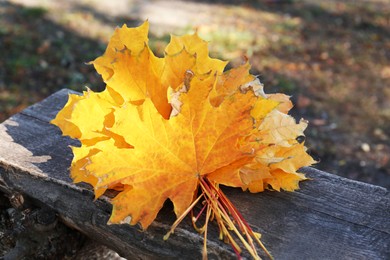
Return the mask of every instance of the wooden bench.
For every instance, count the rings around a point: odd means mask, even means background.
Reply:
[[[165,207],[147,231],[143,232],[137,226],[121,225],[106,225],[111,209],[109,198],[105,196],[95,201],[90,187],[85,184],[73,184],[69,176],[69,171],[72,155],[69,145],[74,145],[78,142],[62,136],[60,130],[49,122],[65,104],[69,90],[63,89],[44,100],[11,117],[0,125],[0,188],[9,192],[18,192],[40,204],[44,204],[56,212],[61,221],[113,249],[124,257],[132,259],[167,258],[201,259],[202,236],[194,231],[188,219],[179,225],[176,231],[166,242],[163,237],[175,219],[170,206]],[[237,189],[225,188],[226,193],[256,231],[262,233],[262,240],[276,259],[390,259],[390,192],[384,188],[343,178],[311,168],[305,168],[301,170],[313,180],[302,182],[298,192],[267,192],[252,194]],[[236,258],[230,246],[218,240],[216,229],[212,229],[209,234],[208,249],[210,259],[225,259]]]

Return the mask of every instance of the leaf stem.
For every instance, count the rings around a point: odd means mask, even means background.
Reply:
[[[173,234],[175,229],[180,223],[184,218],[192,209],[199,201],[203,195],[202,193],[190,206],[186,209],[180,217],[178,217],[176,221],[175,221],[171,227],[170,231],[165,235],[163,239],[166,240],[169,238],[170,234]]]
[[[261,247],[270,259],[274,259],[272,256],[259,239],[259,235],[255,234],[236,207],[231,202],[217,185],[212,183],[206,178],[201,178],[200,183],[201,188],[205,195],[205,199],[215,213],[216,219],[220,228],[222,238],[226,237],[231,244],[235,252],[241,253],[241,251],[238,245],[230,234],[229,230],[233,231],[254,259],[260,259],[255,246],[254,241]],[[241,231],[245,235],[246,239],[242,236]]]
[[[241,257],[241,249],[232,234],[235,234],[235,237],[239,239],[242,244],[254,259],[260,259],[255,244],[256,242],[271,260],[273,257],[260,240],[260,234],[254,232],[238,210],[220,189],[218,184],[212,182],[206,178],[201,176],[199,182],[202,193],[197,198],[183,213],[174,223],[168,233],[164,236],[164,240],[168,239],[170,235],[189,212],[191,212],[193,226],[200,234],[204,233],[204,240],[202,254],[203,260],[207,260],[207,235],[209,222],[215,218],[220,230],[220,239],[230,243],[239,260]],[[203,197],[204,204],[199,213],[194,217],[193,212],[193,208]],[[205,222],[203,226],[199,227],[196,224],[200,217],[200,216],[205,213]]]

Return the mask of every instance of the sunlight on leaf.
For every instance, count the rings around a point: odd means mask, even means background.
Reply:
[[[197,204],[204,205],[200,214],[204,214],[206,221],[202,227],[197,225],[197,217],[192,218],[195,229],[204,234],[203,256],[207,258],[207,226],[212,219],[216,220],[220,229],[222,239],[230,243],[239,256],[243,246],[254,258],[259,258],[255,244],[271,256],[259,239],[259,235],[252,230],[238,211],[220,189],[220,185],[238,187],[251,192],[260,192],[266,189],[294,191],[305,177],[296,170],[314,163],[303,144],[297,142],[296,137],[302,136],[308,122],[302,120],[298,123],[287,113],[292,107],[289,97],[282,94],[266,95],[259,80],[249,73],[250,67],[248,63],[225,72],[226,62],[210,58],[208,54],[208,44],[196,35],[172,36],[164,58],[157,58],[148,46],[148,21],[139,27],[116,29],[104,55],[91,62],[107,84],[107,89],[100,93],[88,90],[81,96],[70,94],[68,102],[52,122],[63,130],[63,134],[81,140],[81,147],[72,147],[74,156],[71,169],[71,176],[75,182],[87,182],[94,187],[96,197],[100,196],[108,189],[119,189],[118,195],[111,200],[114,208],[109,223],[121,223],[140,224],[145,229],[152,223],[167,199],[172,201],[177,219],[165,238],[167,239],[184,217],[191,212]]]

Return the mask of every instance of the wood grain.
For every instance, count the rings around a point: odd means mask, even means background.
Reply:
[[[9,192],[18,191],[33,199],[39,204],[45,204],[56,211],[64,223],[77,229],[113,249],[123,256],[132,259],[176,258],[201,259],[202,237],[193,230],[188,220],[184,221],[167,242],[162,239],[174,220],[171,206],[168,202],[156,220],[147,231],[140,231],[139,226],[117,225],[106,225],[111,209],[109,198],[104,196],[94,202],[91,187],[85,184],[76,185],[71,182],[68,170],[72,157],[69,145],[77,145],[78,141],[62,136],[58,128],[48,123],[65,104],[69,90],[63,89],[41,102],[12,117],[0,125],[0,188]],[[245,193],[238,189],[226,188],[226,194],[235,204],[255,230],[260,232],[264,243],[276,259],[390,259],[390,192],[384,188],[346,179],[311,168],[302,169],[311,180],[303,182],[299,191],[293,193],[287,192],[265,192],[257,194]],[[209,259],[225,259],[236,258],[229,246],[218,240],[216,227],[209,233]]]

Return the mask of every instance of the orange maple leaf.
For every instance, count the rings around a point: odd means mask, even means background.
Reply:
[[[101,94],[88,90],[82,96],[70,95],[68,102],[52,122],[61,128],[64,134],[81,140],[81,147],[72,147],[74,155],[71,170],[71,176],[75,182],[88,182],[94,187],[96,197],[100,196],[108,189],[120,189],[119,195],[112,199],[113,211],[109,222],[139,224],[145,229],[151,224],[167,199],[172,201],[177,219],[167,237],[200,199],[205,201],[206,224],[198,230],[207,234],[207,224],[212,215],[219,222],[222,233],[231,243],[238,254],[241,250],[228,229],[232,230],[254,257],[258,256],[251,239],[245,240],[241,232],[253,238],[264,248],[259,239],[219,188],[220,184],[260,193],[266,188],[292,191],[298,188],[298,182],[306,178],[296,170],[315,162],[306,152],[306,148],[295,139],[302,134],[307,125],[305,121],[297,122],[286,113],[292,106],[288,97],[282,94],[267,95],[263,91],[262,84],[253,76],[249,74],[249,63],[223,73],[226,62],[208,57],[207,43],[199,38],[197,34],[178,37],[173,35],[166,49],[166,57],[157,58],[148,46],[148,21],[138,28],[123,27],[115,31],[104,55],[92,62],[108,86]]]

